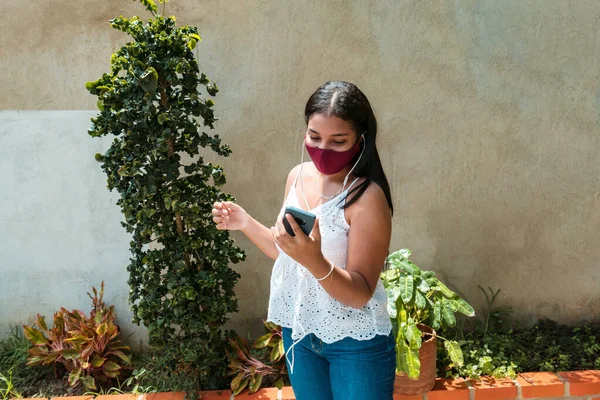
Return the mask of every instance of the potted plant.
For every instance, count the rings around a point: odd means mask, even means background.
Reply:
[[[474,308],[439,280],[432,271],[424,271],[409,260],[411,253],[409,249],[401,249],[388,256],[389,268],[380,275],[388,295],[388,309],[396,341],[397,364],[395,389],[397,393],[408,395],[418,394],[431,390],[435,384],[436,368],[437,337],[443,341],[444,347],[453,363],[460,366],[463,362],[463,355],[459,343],[437,335],[436,330],[454,326],[456,322],[455,313],[459,312],[467,316],[474,316]]]

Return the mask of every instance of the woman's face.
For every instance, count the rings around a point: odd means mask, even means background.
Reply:
[[[333,116],[328,116],[324,114],[314,114],[309,118],[307,131],[305,140],[308,146],[331,150],[341,152],[351,149],[357,141],[357,134],[350,123],[340,118]]]

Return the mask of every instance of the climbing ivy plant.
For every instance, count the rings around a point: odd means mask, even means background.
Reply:
[[[93,137],[109,136],[114,138],[106,153],[95,155],[107,177],[107,188],[121,194],[118,203],[124,216],[123,226],[133,237],[130,243],[131,258],[128,266],[130,291],[129,296],[135,323],[142,323],[148,328],[150,344],[159,347],[172,356],[173,364],[187,374],[193,371],[193,377],[201,388],[214,388],[226,380],[226,346],[228,333],[221,329],[229,314],[238,310],[233,288],[240,276],[228,266],[244,259],[245,255],[233,242],[226,231],[218,231],[212,222],[211,209],[215,201],[233,200],[231,196],[220,190],[226,179],[222,167],[205,161],[203,156],[209,149],[221,156],[230,156],[231,148],[221,142],[218,135],[205,132],[213,129],[215,121],[213,96],[218,92],[217,84],[200,72],[193,50],[201,39],[195,26],[177,27],[175,17],[161,15],[154,0],[139,0],[152,15],[148,20],[119,17],[110,21],[112,27],[130,35],[132,39],[112,55],[110,73],[104,73],[98,80],[85,84],[88,91],[97,97],[99,114],[92,118],[88,133]]]

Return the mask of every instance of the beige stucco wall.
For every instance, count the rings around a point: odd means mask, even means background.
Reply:
[[[570,323],[600,319],[600,171],[599,92],[600,3],[595,1],[443,1],[341,0],[263,1],[171,0],[166,11],[177,15],[179,23],[198,25],[204,40],[197,48],[202,70],[220,83],[221,92],[215,100],[219,116],[218,131],[235,150],[231,158],[222,160],[229,177],[227,188],[252,215],[269,224],[280,206],[286,174],[299,160],[303,103],[316,87],[330,78],[356,82],[372,100],[381,125],[380,149],[396,202],[392,248],[411,247],[417,263],[436,272],[483,312],[484,300],[476,285],[503,289],[497,304],[515,308],[515,317],[526,324],[542,316]],[[84,84],[107,70],[111,53],[128,38],[109,27],[108,19],[120,15],[146,14],[140,5],[127,0],[30,2],[5,0],[0,5],[0,88],[0,110],[62,110],[62,118],[73,119],[70,131],[86,138],[87,124],[75,110],[94,110],[96,100],[85,91]],[[241,312],[232,318],[234,327],[256,329],[266,310],[271,262],[254,249],[245,238],[235,235],[249,254],[246,262],[236,267],[242,275],[238,288]],[[14,207],[20,203],[10,186],[23,183],[0,177],[3,203]],[[14,128],[12,140],[4,146],[19,146],[28,134],[28,112]],[[120,229],[118,212],[96,210],[95,218],[103,215],[102,230]],[[82,185],[94,193],[107,190],[96,181],[76,182],[70,180],[60,189],[68,192]],[[126,254],[109,278],[126,291]],[[92,145],[81,144],[70,149],[51,145],[52,136],[38,138],[50,151],[89,151]],[[112,249],[122,247],[123,235],[111,235],[112,245],[98,250],[98,256],[112,259]],[[23,241],[36,269],[44,261],[35,255],[41,243]],[[81,264],[74,272],[72,290],[89,290],[79,285],[87,267]],[[19,221],[3,219],[0,228],[7,236]],[[0,251],[0,266],[10,270],[15,263]],[[15,158],[14,170],[28,170],[31,165]],[[35,309],[35,303],[24,301],[24,313]],[[65,237],[69,245],[78,246],[78,237]],[[98,165],[89,164],[89,170],[101,177]],[[41,275],[36,290],[47,291]],[[48,265],[61,265],[62,259],[45,260]]]

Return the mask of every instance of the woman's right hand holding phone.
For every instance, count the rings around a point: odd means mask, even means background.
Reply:
[[[249,220],[249,216],[243,208],[232,202],[215,202],[212,210],[213,220],[217,225],[217,229],[224,230],[242,230],[246,228]]]

